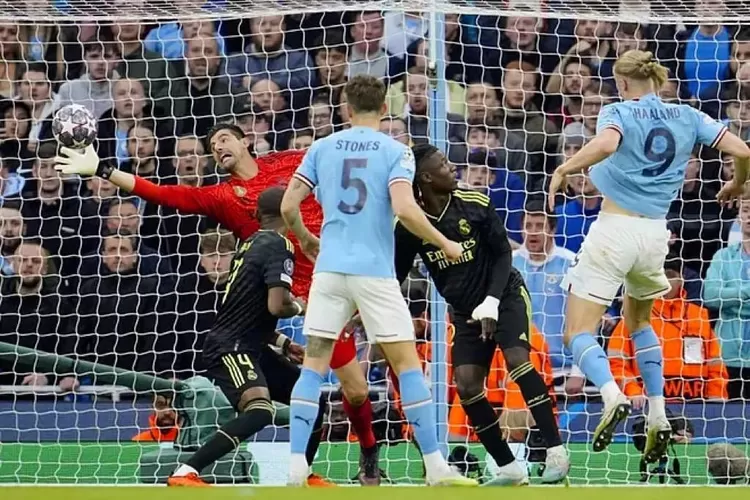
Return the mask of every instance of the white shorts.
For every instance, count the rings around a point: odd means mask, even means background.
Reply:
[[[412,319],[396,278],[383,278],[324,272],[314,273],[303,330],[305,335],[338,340],[341,331],[358,309],[370,343],[383,343],[407,341],[415,341],[415,335]]]
[[[610,305],[621,285],[625,284],[625,294],[637,300],[646,300],[661,297],[669,291],[670,285],[664,271],[664,265],[667,254],[670,235],[665,220],[642,218],[616,214],[600,213],[598,218],[592,225],[563,282],[563,286],[576,296],[604,305]]]

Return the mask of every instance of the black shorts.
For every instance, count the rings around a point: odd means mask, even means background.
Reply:
[[[469,324],[470,315],[454,313],[455,334],[451,353],[453,366],[474,365],[490,367],[497,346],[503,350],[514,347],[523,347],[530,350],[529,340],[531,325],[531,304],[528,292],[524,287],[520,287],[518,291],[509,293],[503,298],[500,304],[496,331],[494,335],[494,341],[483,341],[481,337],[481,327],[480,323]]]
[[[290,402],[292,390],[300,374],[300,368],[285,357],[266,346],[255,350],[245,350],[224,354],[214,361],[209,363],[207,370],[207,377],[213,379],[215,385],[219,387],[236,409],[241,410],[239,406],[243,393],[249,389],[259,387],[264,387],[268,389],[271,400],[288,405]]]

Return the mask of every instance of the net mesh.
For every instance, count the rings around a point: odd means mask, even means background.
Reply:
[[[476,2],[172,1],[0,1],[0,269],[2,273],[0,341],[182,381],[201,371],[200,350],[221,298],[237,239],[213,220],[144,202],[102,179],[59,176],[52,167],[50,116],[64,104],[83,104],[98,117],[100,158],[159,185],[210,186],[227,180],[201,141],[215,122],[235,122],[248,134],[257,157],[308,144],[348,125],[343,84],[351,74],[370,73],[387,81],[389,114],[380,130],[409,145],[429,140],[428,12],[445,12],[446,65],[447,155],[459,168],[462,184],[489,194],[504,219],[532,298],[534,362],[556,395],[563,438],[572,453],[574,484],[633,484],[643,479],[630,421],[607,453],[591,454],[589,440],[602,410],[597,392],[580,377],[562,343],[565,295],[559,282],[599,210],[600,196],[583,175],[573,181],[553,220],[542,214],[548,174],[594,135],[599,108],[616,97],[611,63],[629,48],[648,48],[672,73],[661,97],[697,106],[747,140],[750,121],[750,36],[742,21],[750,16],[750,4],[743,1],[622,1]],[[732,162],[706,149],[696,151],[679,198],[669,211],[671,298],[657,302],[652,324],[664,340],[669,408],[692,425],[672,452],[682,463],[678,476],[691,484],[706,484],[731,451],[717,446],[729,443],[746,454],[750,435],[746,419],[750,364],[744,296],[747,278],[737,244],[747,237],[749,212],[721,208],[713,197],[732,172]],[[174,429],[184,424],[173,411],[174,401],[112,383],[101,373],[29,365],[14,356],[0,358],[0,481],[8,483],[77,483],[124,484],[165,479],[143,456],[153,452],[168,465]],[[434,366],[437,331],[451,332],[450,317],[436,317],[424,269],[417,262],[404,290],[417,326],[426,373],[448,401],[446,427],[451,445],[462,444],[483,463],[489,462],[457,404],[449,366]],[[420,458],[402,421],[382,356],[360,340],[359,359],[371,386],[378,436],[385,441],[380,464],[393,481],[420,483]],[[487,383],[488,398],[503,411],[501,425],[521,459],[534,467],[543,459],[534,426],[498,352]],[[358,448],[341,408],[338,381],[331,375],[327,432],[314,469],[343,484],[357,473]],[[616,377],[639,404],[643,393],[616,300],[598,328]],[[288,451],[286,428],[279,422],[256,436],[248,446],[258,466],[253,479],[263,484],[284,484]],[[301,319],[281,323],[280,330],[302,344]],[[435,381],[436,367],[446,377]]]

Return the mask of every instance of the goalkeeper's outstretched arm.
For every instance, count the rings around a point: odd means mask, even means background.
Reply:
[[[61,155],[55,158],[56,169],[64,174],[77,174],[83,176],[98,176],[108,180],[121,189],[137,196],[149,202],[179,210],[185,213],[198,214],[216,217],[217,207],[217,197],[213,193],[215,186],[203,188],[199,188],[187,186],[160,186],[138,176],[118,170],[108,163],[100,160],[93,146],[89,146],[82,152],[63,147],[60,151]]]

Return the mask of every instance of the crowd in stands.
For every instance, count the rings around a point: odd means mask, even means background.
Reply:
[[[117,367],[185,378],[201,371],[199,351],[219,302],[237,240],[208,219],[180,214],[121,193],[105,179],[61,176],[53,167],[57,148],[50,128],[53,112],[68,103],[84,104],[98,119],[98,152],[102,160],[159,184],[204,186],[222,182],[226,174],[215,164],[202,141],[210,127],[219,122],[234,122],[246,132],[255,155],[302,148],[349,125],[344,86],[350,76],[367,72],[388,83],[388,111],[380,130],[409,146],[430,140],[429,22],[419,13],[365,11],[162,23],[0,24],[0,341],[93,360]],[[458,166],[462,185],[488,194],[507,225],[514,249],[514,264],[522,273],[530,290],[538,368],[570,398],[579,395],[586,386],[562,340],[566,294],[560,282],[599,211],[601,196],[584,175],[574,178],[552,214],[544,206],[546,181],[553,170],[595,134],[598,110],[617,99],[612,72],[613,61],[630,48],[649,49],[671,71],[671,79],[660,92],[664,100],[694,105],[750,140],[750,28],[737,25],[667,25],[543,19],[522,13],[513,17],[445,15],[446,90],[448,157]],[[750,198],[738,208],[719,206],[714,197],[733,170],[732,160],[705,148],[696,148],[680,196],[670,210],[668,226],[673,236],[666,269],[673,289],[654,305],[653,324],[664,345],[668,397],[711,401],[750,396]],[[642,403],[643,391],[617,301],[603,317],[599,334],[608,349],[615,375],[629,396]],[[0,384],[55,385],[70,389],[85,381],[65,373],[39,373],[21,365],[0,367]],[[497,357],[488,390],[495,405],[515,399]],[[376,349],[361,350],[371,381],[384,380]],[[429,309],[412,310],[424,343],[430,342]],[[405,288],[407,296],[424,301],[429,292],[413,293],[424,272],[417,266]],[[289,335],[302,342],[298,319],[286,324]],[[721,2],[700,0],[696,9],[721,8]]]

